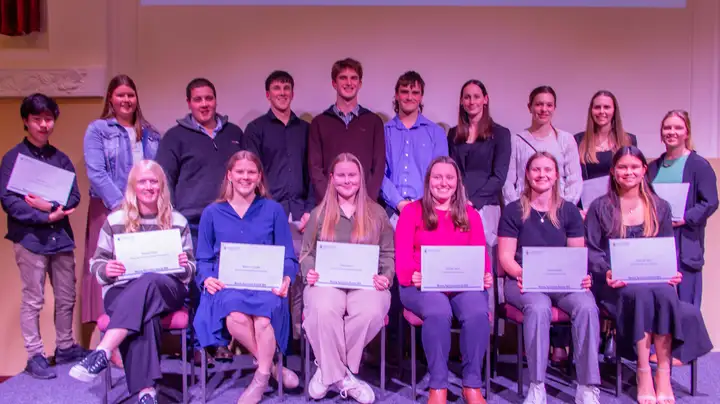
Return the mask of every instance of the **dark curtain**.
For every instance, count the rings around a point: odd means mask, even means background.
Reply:
[[[41,17],[41,0],[0,0],[0,35],[17,36],[27,35],[33,32],[40,31]]]

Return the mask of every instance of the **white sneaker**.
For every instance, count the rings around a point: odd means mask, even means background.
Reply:
[[[310,381],[308,387],[308,393],[310,397],[317,400],[321,399],[325,397],[330,387],[323,384],[321,370],[316,360],[315,362],[317,369]]]
[[[547,404],[547,399],[545,387],[544,383],[530,383],[528,394],[523,404]]]
[[[372,404],[375,400],[375,396],[371,387],[363,381],[357,378],[348,370],[345,378],[341,381],[336,383],[336,387],[340,390],[340,396],[347,399],[348,395],[361,404]]]
[[[596,386],[590,385],[578,385],[576,390],[575,399],[575,404],[600,404],[600,390]]]

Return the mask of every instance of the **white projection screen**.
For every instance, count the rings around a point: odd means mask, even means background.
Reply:
[[[535,7],[624,7],[657,8],[686,8],[686,0],[141,0],[141,5],[152,6],[210,6],[214,5],[221,6],[237,5],[254,6],[512,6]]]

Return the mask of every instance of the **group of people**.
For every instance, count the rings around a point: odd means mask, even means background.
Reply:
[[[637,361],[638,401],[642,404],[675,402],[669,375],[673,359],[685,364],[712,349],[700,311],[705,224],[718,206],[716,177],[709,163],[694,151],[688,113],[671,110],[660,122],[660,139],[668,150],[650,165],[637,147],[637,138],[624,130],[616,97],[606,90],[591,97],[585,130],[573,136],[551,124],[558,97],[550,86],[536,87],[529,96],[530,127],[515,136],[491,118],[488,92],[482,81],[468,80],[460,90],[457,125],[446,132],[422,114],[425,84],[418,72],[408,71],[397,79],[393,104],[396,115],[387,123],[357,102],[364,72],[359,61],[344,58],[333,65],[330,74],[337,101],[308,124],[291,110],[295,81],[286,71],[273,71],[264,82],[270,111],[249,123],[244,131],[217,112],[216,87],[204,77],[192,80],[185,91],[190,112],[162,136],[143,115],[135,82],[121,74],[110,81],[101,118],[90,123],[84,139],[84,158],[90,186],[82,292],[82,321],[94,322],[105,312],[111,320],[97,348],[90,352],[73,341],[72,316],[75,301],[74,240],[68,217],[81,201],[76,180],[66,206],[6,189],[18,153],[73,172],[69,157],[48,143],[60,111],[54,99],[38,93],[24,99],[20,109],[27,137],[2,158],[1,199],[22,280],[21,329],[29,356],[26,372],[39,379],[56,377],[45,356],[38,325],[45,275],[49,272],[55,294],[56,363],[79,362],[69,370],[72,377],[89,382],[112,363],[125,368],[128,388],[142,404],[157,403],[156,383],[160,378],[160,318],[187,305],[194,309],[195,353],[207,348],[218,361],[233,358],[228,346],[233,339],[254,357],[258,369],[237,402],[258,403],[271,379],[281,375],[284,387],[298,387],[298,375],[272,360],[277,349],[285,353],[291,340],[305,331],[318,366],[306,390],[316,400],[333,388],[363,404],[375,401],[373,389],[357,376],[365,347],[380,331],[390,310],[403,307],[423,319],[422,340],[428,364],[431,404],[446,403],[451,319],[456,316],[461,325],[463,398],[471,404],[483,403],[481,368],[488,341],[494,276],[503,276],[504,300],[523,312],[525,347],[531,381],[525,403],[546,403],[545,372],[551,351],[553,360],[564,360],[572,343],[577,375],[576,403],[599,403],[600,309],[616,320],[617,355]],[[613,279],[609,249],[611,238],[674,237],[677,245],[677,275],[666,284],[627,284]],[[581,293],[522,292],[522,247],[587,247],[589,258]],[[421,246],[485,246],[484,292],[422,292]],[[283,284],[269,292],[229,288],[218,279],[221,243],[284,245]],[[114,237],[118,234],[178,228],[183,246],[177,262],[184,272],[167,275],[148,273],[132,280],[120,279],[126,270],[115,254]],[[319,287],[315,261],[318,241],[377,245],[379,261],[373,290]],[[690,183],[684,218],[673,221],[669,204],[654,193],[653,183]],[[580,202],[584,181],[608,176],[608,192],[585,207]],[[551,329],[551,308],[555,305],[571,317],[572,332]],[[649,362],[658,362],[654,380]]]

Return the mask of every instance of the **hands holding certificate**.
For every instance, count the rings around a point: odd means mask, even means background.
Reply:
[[[376,290],[381,291],[387,290],[389,288],[390,282],[386,276],[382,275],[375,274],[373,277],[373,284]],[[320,274],[313,269],[310,269],[306,277],[308,285],[312,286],[316,284],[319,279]]]
[[[588,274],[582,280],[581,284],[581,288],[586,290],[591,288],[592,284],[592,276]],[[523,291],[522,276],[519,276],[515,279],[517,279],[518,286],[521,292],[522,293],[526,293]]]
[[[203,284],[206,291],[212,295],[225,288],[226,286],[225,284],[216,278],[212,277],[207,277]],[[287,297],[289,286],[291,281],[289,277],[285,276],[283,280],[280,288],[272,288],[272,293],[282,298]]]
[[[106,265],[105,269],[105,273],[107,277],[112,278],[116,278],[121,276],[126,273],[126,269],[122,262],[115,260],[109,260]],[[183,268],[188,269],[189,265],[188,255],[183,251],[178,257],[178,262],[179,266]]]
[[[420,271],[415,271],[412,275],[411,281],[413,285],[417,287],[417,288],[421,288],[422,284],[422,275]],[[485,290],[486,290],[492,287],[493,279],[492,274],[486,271],[483,278],[483,286]]]
[[[612,277],[612,271],[608,270],[606,273],[606,281],[609,286],[613,288],[618,288],[626,286],[627,284],[626,282],[619,280],[614,280]],[[668,280],[668,283],[674,286],[676,286],[681,283],[682,279],[682,273],[677,272],[672,278]]]
[[[49,213],[48,219],[50,223],[56,222],[73,213],[75,209],[63,210],[64,206],[60,206],[53,211],[52,208],[52,204],[46,200],[40,197],[36,196],[32,194],[27,194],[24,199],[27,204],[32,207],[41,211]]]

